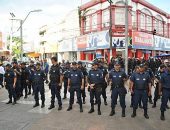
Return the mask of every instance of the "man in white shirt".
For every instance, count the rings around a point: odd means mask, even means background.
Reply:
[[[4,67],[2,66],[3,64],[4,63],[0,62],[0,85],[1,85],[3,89],[4,85],[3,87],[3,77],[5,73]]]

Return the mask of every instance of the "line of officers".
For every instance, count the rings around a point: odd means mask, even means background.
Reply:
[[[130,79],[129,85],[129,89],[131,93],[131,107],[133,107],[133,112],[131,116],[133,119],[136,115],[136,111],[139,105],[143,104],[142,108],[144,109],[144,117],[149,120],[148,111],[148,98],[151,104],[152,103],[151,90],[152,86],[154,86],[154,82],[156,82],[155,85],[154,101],[153,108],[156,107],[156,103],[158,99],[162,96],[161,105],[161,117],[160,115],[161,120],[165,120],[165,116],[164,113],[168,107],[167,104],[168,100],[170,100],[170,64],[165,65],[161,65],[155,75],[155,76],[151,72],[149,68],[147,68],[147,64],[142,64],[136,67],[134,71],[130,77],[128,77],[121,67],[120,63],[119,61],[115,62],[114,68],[109,72],[101,64],[97,62],[93,62],[91,70],[87,73],[87,69],[83,67],[81,62],[72,62],[72,67],[70,67],[70,63],[67,62],[64,68],[61,68],[57,62],[56,56],[51,58],[52,65],[49,72],[49,78],[50,80],[49,87],[51,91],[51,104],[48,109],[53,109],[55,106],[55,97],[58,101],[58,110],[62,110],[62,101],[60,93],[62,86],[64,80],[64,95],[63,99],[67,99],[67,92],[71,93],[70,94],[69,106],[67,110],[68,111],[72,110],[72,107],[74,103],[74,97],[75,91],[77,96],[77,102],[80,107],[80,112],[83,112],[83,104],[86,104],[85,98],[86,96],[85,87],[88,87],[88,91],[90,92],[90,99],[91,107],[88,113],[93,113],[95,110],[93,105],[97,104],[97,109],[98,115],[101,115],[101,94],[104,100],[104,104],[107,105],[107,101],[106,90],[107,86],[110,86],[111,94],[111,109],[110,116],[115,115],[115,108],[117,104],[118,95],[119,97],[120,105],[122,109],[122,117],[126,117],[125,113],[126,105],[125,99],[127,92],[127,90],[125,86],[125,82]],[[25,98],[27,98],[27,87],[30,80],[32,86],[35,100],[35,104],[33,107],[39,107],[39,92],[41,96],[41,108],[45,107],[45,96],[44,81],[48,78],[44,72],[41,68],[41,64],[37,63],[35,67],[31,66],[32,73],[29,72],[29,68],[26,68],[24,63],[21,64],[21,68],[17,68],[17,63],[13,63],[12,69],[10,64],[6,65],[5,82],[5,86],[8,91],[9,95],[9,102],[6,104],[12,103],[12,96],[14,100],[12,104],[16,104],[17,99],[23,95],[23,91],[25,88]]]

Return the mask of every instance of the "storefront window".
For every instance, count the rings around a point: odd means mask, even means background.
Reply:
[[[147,16],[146,19],[146,30],[148,31],[152,31],[152,18],[149,16]]]
[[[110,14],[109,10],[103,10],[102,17],[102,27],[108,27],[110,22]]]
[[[86,31],[90,31],[90,18],[91,17],[87,16],[85,18],[85,24],[84,22],[85,26],[84,24],[85,30]]]
[[[115,8],[115,24],[118,25],[125,25],[125,9],[123,8]]]
[[[141,22],[140,20],[141,23],[140,28],[144,30],[145,30],[145,14],[141,14]]]
[[[97,29],[97,14],[93,14],[95,15],[92,15],[92,27],[93,31],[95,29]]]

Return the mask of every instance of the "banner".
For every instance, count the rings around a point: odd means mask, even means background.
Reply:
[[[163,37],[158,36],[154,36],[154,50],[160,50],[165,51],[168,50],[166,51],[170,50],[170,39]]]
[[[58,52],[67,52],[76,51],[76,45],[75,47],[76,42],[75,44],[75,38],[70,38],[72,39],[63,40],[62,42],[58,43]]]
[[[149,50],[153,49],[153,35],[151,34],[146,33],[142,32],[132,32],[132,47],[136,49],[149,49]]]

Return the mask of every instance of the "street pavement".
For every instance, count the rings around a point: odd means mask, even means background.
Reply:
[[[4,89],[0,89],[0,130],[170,130],[170,110],[166,110],[166,120],[161,122],[160,117],[160,109],[159,111],[160,104],[160,100],[158,103],[157,108],[153,109],[149,103],[148,113],[150,117],[148,120],[144,118],[142,109],[137,109],[137,118],[131,118],[132,109],[130,107],[130,93],[127,94],[126,99],[127,106],[126,113],[126,117],[124,118],[121,117],[121,109],[119,103],[116,108],[116,112],[115,116],[111,117],[109,116],[110,110],[110,101],[111,103],[109,87],[107,91],[108,99],[107,97],[108,105],[109,106],[105,106],[102,98],[102,105],[101,107],[102,115],[100,116],[97,115],[97,108],[95,108],[96,111],[92,114],[88,114],[90,107],[89,98],[89,94],[87,91],[87,98],[86,103],[83,107],[85,112],[80,113],[78,104],[75,103],[72,111],[68,112],[67,111],[69,99],[63,101],[63,110],[58,111],[57,101],[56,104],[56,108],[50,111],[49,112],[48,107],[50,104],[50,96],[51,98],[50,91],[46,85],[46,107],[42,109],[39,107],[33,109],[34,100],[33,96],[29,96],[28,99],[21,99],[16,106],[4,104],[8,101],[7,91]],[[63,98],[63,89],[62,92],[61,90]],[[75,101],[76,103],[76,96]]]

